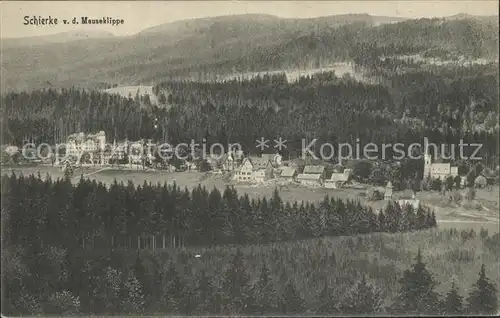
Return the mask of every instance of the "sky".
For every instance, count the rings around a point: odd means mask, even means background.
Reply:
[[[106,31],[118,36],[135,34],[146,28],[173,21],[213,16],[254,13],[269,14],[287,18],[303,18],[354,13],[365,13],[377,15],[413,18],[430,17],[441,17],[464,13],[475,15],[498,15],[499,0],[481,1],[452,1],[448,0],[436,1],[375,1],[367,0],[365,1],[182,1],[61,1],[4,1],[0,3],[1,15],[0,32],[2,38],[23,37],[53,34],[62,32],[87,30]],[[119,26],[99,25],[65,25],[60,22],[54,26],[42,26],[24,25],[24,16],[40,16],[71,20],[76,16],[79,21],[81,16],[92,18],[110,17],[116,19],[124,19],[124,24]]]

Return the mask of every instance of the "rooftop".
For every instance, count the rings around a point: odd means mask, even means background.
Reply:
[[[281,177],[293,177],[296,172],[296,169],[292,167],[283,167],[281,171]]]
[[[324,172],[325,168],[324,166],[313,166],[309,165],[304,167],[303,174],[321,174]]]
[[[330,178],[329,181],[339,181],[344,182],[348,181],[349,175],[344,173],[333,173]]]
[[[321,177],[321,175],[319,174],[299,174],[297,177],[298,180],[315,180],[319,181]]]
[[[401,192],[398,197],[399,200],[408,200],[415,199],[415,194],[412,190],[408,190],[408,189]]]
[[[254,167],[258,168],[262,167],[266,167],[269,162],[269,159],[267,158],[252,156],[253,157],[248,157],[249,160]]]

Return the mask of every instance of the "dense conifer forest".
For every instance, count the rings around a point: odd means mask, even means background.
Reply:
[[[331,72],[302,77],[296,82],[289,83],[284,74],[268,75],[248,80],[235,80],[216,83],[186,82],[164,82],[153,88],[161,105],[151,105],[149,96],[132,96],[128,98],[97,91],[88,91],[76,89],[46,90],[27,92],[13,92],[3,95],[3,142],[20,145],[27,139],[36,142],[64,142],[68,134],[81,131],[90,132],[105,130],[108,141],[128,139],[135,140],[142,138],[166,141],[174,145],[194,140],[200,144],[204,138],[208,146],[214,143],[240,143],[248,153],[256,152],[255,141],[261,137],[269,139],[280,137],[287,141],[287,151],[293,157],[301,155],[302,139],[318,139],[317,144],[324,142],[357,144],[363,145],[372,142],[378,145],[400,143],[408,146],[413,143],[423,144],[423,137],[436,144],[454,144],[458,148],[461,139],[466,143],[479,143],[483,145],[476,156],[482,157],[488,166],[495,167],[497,163],[498,106],[498,77],[490,75],[454,78],[440,77],[422,71],[401,76],[394,74],[389,80],[395,83],[392,87],[385,84],[365,84],[346,78],[338,78]],[[471,147],[464,147],[464,156],[471,156],[475,149]],[[386,155],[391,159],[391,147]],[[478,71],[472,67],[471,74]]]
[[[498,234],[490,238],[486,230],[478,235],[473,231],[437,230],[434,214],[422,209],[415,211],[390,205],[378,214],[355,202],[326,198],[319,204],[284,204],[277,193],[271,198],[250,201],[246,196],[239,197],[234,189],[228,188],[223,192],[198,188],[190,192],[174,186],[148,185],[139,186],[115,184],[110,187],[83,179],[75,187],[67,180],[42,180],[34,176],[2,176],[2,250],[3,313],[12,315],[57,314],[61,315],[116,314],[333,314],[410,313],[493,313],[498,310],[496,282],[488,277],[485,265],[478,266],[477,257],[490,266],[498,262]],[[176,236],[183,244],[159,249],[119,244],[119,238],[128,234]],[[443,261],[463,264],[464,269],[474,268],[475,277],[468,275],[441,294],[437,290],[441,283],[433,275],[448,279],[450,272],[443,265]],[[405,254],[393,248],[393,243],[408,246],[407,240],[421,240],[423,249]],[[432,269],[427,268],[426,254],[440,244],[444,244],[443,259],[429,255]],[[481,247],[477,252],[464,249],[463,244]],[[387,261],[391,260],[406,267],[402,269]],[[466,275],[459,270],[453,275]],[[112,236],[117,241],[110,245]]]
[[[344,201],[326,196],[320,204],[283,202],[277,189],[271,198],[249,199],[248,195],[239,196],[234,188],[227,187],[222,193],[217,189],[208,190],[200,186],[192,190],[180,189],[175,185],[157,185],[145,184],[135,187],[132,181],[125,185],[116,183],[107,188],[102,184],[82,178],[75,187],[69,180],[44,181],[33,176],[27,177],[11,175],[2,178],[4,202],[2,211],[8,224],[3,235],[5,245],[45,246],[60,245],[67,248],[88,245],[94,247],[138,247],[137,236],[157,236],[157,246],[164,244],[158,237],[167,236],[167,246],[176,241],[185,246],[212,246],[222,244],[268,243],[326,236],[351,235],[376,232],[402,232],[436,227],[435,213],[424,207],[414,210],[410,205],[402,207],[392,203],[379,213],[355,201]],[[128,241],[133,235],[134,241]]]

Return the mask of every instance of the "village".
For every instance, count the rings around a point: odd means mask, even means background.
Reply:
[[[356,174],[358,164],[368,161],[357,159],[347,159],[342,162],[333,163],[307,157],[284,160],[283,156],[278,153],[270,153],[258,155],[246,155],[242,150],[230,150],[226,153],[214,155],[206,155],[196,158],[180,159],[172,155],[172,149],[163,150],[163,156],[159,155],[160,148],[152,140],[126,141],[107,143],[105,131],[100,131],[94,134],[77,133],[69,135],[65,143],[56,145],[58,156],[53,153],[46,153],[42,156],[27,152],[23,155],[31,164],[48,165],[60,168],[65,174],[72,175],[74,170],[79,167],[99,167],[103,169],[134,171],[159,171],[189,173],[199,172],[209,176],[223,178],[228,185],[245,185],[255,187],[278,187],[282,189],[291,186],[307,189],[322,189],[335,191],[341,189],[367,189],[368,201],[382,200],[386,202],[394,201],[402,205],[407,204],[417,208],[421,205],[416,190],[411,185],[405,189],[396,189],[390,180],[377,185],[361,182]],[[439,181],[438,191],[452,180],[454,189],[467,189],[467,185],[477,188],[484,188],[498,179],[498,173],[487,168],[471,181],[468,174],[459,175],[459,168],[448,163],[432,162],[432,156],[426,152],[424,162],[422,175],[428,180]],[[3,151],[12,155],[21,151],[16,147],[8,145]],[[374,167],[379,165],[378,161],[373,163]],[[394,168],[400,163],[396,162]],[[464,190],[462,196],[466,195]]]

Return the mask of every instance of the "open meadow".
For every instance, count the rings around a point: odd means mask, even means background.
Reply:
[[[111,94],[118,94],[126,98],[130,96],[135,99],[137,93],[140,96],[148,95],[152,104],[158,104],[157,96],[153,93],[153,86],[149,85],[150,86],[140,85],[138,86],[122,86],[106,89],[105,91]]]

